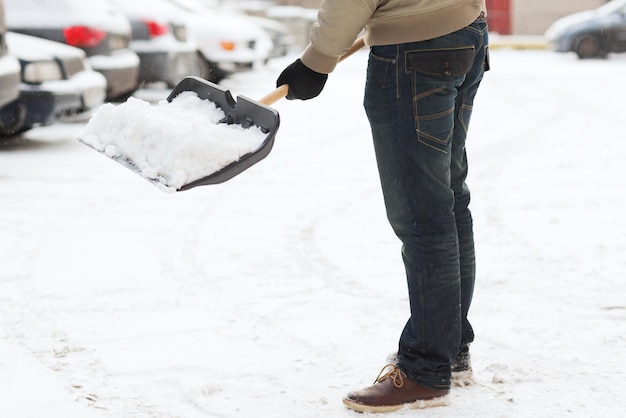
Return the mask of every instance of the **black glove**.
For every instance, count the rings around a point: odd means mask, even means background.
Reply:
[[[289,89],[286,98],[290,100],[298,99],[303,100],[311,99],[318,96],[321,92],[328,78],[328,74],[323,74],[312,70],[302,63],[300,59],[298,59],[284,69],[278,78],[276,84],[277,88],[285,84],[289,84]]]

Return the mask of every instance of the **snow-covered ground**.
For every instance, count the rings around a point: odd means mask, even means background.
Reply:
[[[75,140],[85,124],[61,125],[35,130],[0,149],[0,416],[9,418],[174,417],[357,417],[340,403],[344,393],[371,383],[394,349],[409,311],[398,243],[385,218],[367,123],[361,106],[366,54],[361,52],[338,66],[320,97],[309,102],[276,102],[282,121],[273,152],[260,163],[227,183],[168,194]],[[478,336],[472,348],[476,385],[453,390],[449,407],[418,411],[400,411],[393,416],[454,417],[619,417],[626,408],[626,226],[624,112],[626,56],[582,63],[573,56],[540,51],[492,51],[492,71],[487,74],[477,100],[469,142],[470,172],[478,257],[478,282],[471,316]],[[275,77],[294,56],[223,83],[235,93],[257,99],[273,89]],[[142,92],[161,100],[169,92]]]

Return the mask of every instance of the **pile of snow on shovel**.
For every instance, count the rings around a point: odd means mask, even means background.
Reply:
[[[229,164],[238,161],[242,156],[258,150],[267,136],[257,127],[244,128],[240,125],[221,123],[225,116],[224,112],[211,101],[200,99],[195,92],[182,92],[170,102],[163,100],[156,104],[132,97],[122,104],[116,105],[106,103],[94,114],[80,136],[82,142],[111,158],[125,160],[135,166],[141,175],[156,182],[159,187],[168,192],[174,192],[182,186],[216,172]]]

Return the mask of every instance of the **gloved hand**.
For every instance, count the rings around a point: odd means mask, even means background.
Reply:
[[[323,74],[312,70],[302,63],[300,59],[298,59],[284,69],[278,78],[276,84],[277,88],[285,84],[289,84],[289,89],[286,98],[290,100],[298,99],[303,100],[311,99],[318,96],[323,89],[329,74]]]

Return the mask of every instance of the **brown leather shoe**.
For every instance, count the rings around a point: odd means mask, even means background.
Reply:
[[[447,405],[447,395],[450,390],[435,390],[423,387],[414,383],[394,364],[389,364],[384,367],[373,385],[367,388],[348,394],[343,401],[348,408],[360,412],[371,412],[375,413],[392,412],[407,407],[415,409]],[[388,368],[392,369],[384,373]]]

